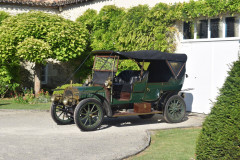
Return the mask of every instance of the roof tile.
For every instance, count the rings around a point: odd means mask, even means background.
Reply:
[[[88,1],[92,1],[90,0],[0,0],[0,3],[11,4],[19,4],[24,5],[41,6],[49,6],[53,7],[56,6],[60,6],[77,3],[82,3]]]

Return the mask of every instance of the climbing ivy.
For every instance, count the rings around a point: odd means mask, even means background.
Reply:
[[[92,28],[93,30],[95,19],[96,21],[97,11],[92,9],[89,9],[85,11],[82,16],[81,16],[76,19],[76,23],[77,22],[84,24],[89,31],[89,33],[92,33]]]
[[[220,16],[224,14],[228,14],[232,15],[240,13],[240,0],[201,0],[197,1],[191,0],[189,2],[177,3],[172,4],[158,3],[151,9],[146,5],[140,5],[129,9],[119,8],[112,5],[103,7],[97,15],[97,11],[90,9],[77,19],[77,21],[86,25],[91,35],[91,50],[115,50],[122,51],[145,50],[159,50],[165,52],[174,52],[176,48],[175,39],[176,28],[174,26],[176,21],[190,21],[196,18]],[[123,68],[125,68],[124,64],[131,68],[134,63],[128,62],[120,65]]]
[[[116,7],[116,6],[111,5],[109,6],[104,6],[101,10],[97,16],[95,22],[94,20],[94,24],[92,36],[93,36],[91,44],[93,50],[116,50],[115,43],[116,45],[117,39],[116,34],[118,31],[122,23],[122,18],[125,14],[124,10],[121,8]]]
[[[197,0],[199,1],[190,0],[190,2],[177,3],[173,5],[173,10],[175,10],[176,14],[174,14],[173,19],[176,20],[188,20],[200,17],[211,17],[218,16],[224,14],[228,14],[233,15],[240,12],[240,5],[239,0]]]
[[[148,49],[149,37],[151,32],[149,32],[151,29],[148,24],[149,23],[148,18],[149,9],[147,5],[140,5],[132,8],[127,11],[124,17],[122,17],[121,25],[116,33],[117,40],[116,42],[116,46],[117,50],[124,51],[128,51]]]

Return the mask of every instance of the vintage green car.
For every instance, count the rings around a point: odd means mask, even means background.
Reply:
[[[164,119],[168,122],[171,123],[181,122],[185,116],[186,110],[186,105],[183,99],[185,94],[181,90],[185,76],[185,69],[187,57],[185,54],[176,54],[168,53],[152,50],[141,51],[123,52],[107,51],[94,51],[91,53],[95,55],[92,76],[92,80],[84,86],[80,87],[69,87],[65,89],[63,95],[53,95],[52,98],[51,115],[54,121],[58,124],[69,124],[73,122],[83,131],[90,131],[95,130],[100,127],[105,116],[110,117],[114,117],[138,115],[141,118],[145,119],[150,118],[155,114],[163,114]],[[127,60],[128,59],[135,61],[138,65],[140,69],[138,70],[125,70],[116,75],[119,61]]]

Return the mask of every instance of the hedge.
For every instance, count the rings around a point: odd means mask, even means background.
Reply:
[[[216,159],[221,160],[225,159],[238,160],[240,159],[240,59],[233,63],[231,71],[229,71],[229,75],[226,80],[223,86],[220,90],[220,94],[217,99],[217,101],[203,124],[202,130],[198,139],[197,143],[196,152],[196,156],[198,160],[207,160],[205,159],[211,160]]]

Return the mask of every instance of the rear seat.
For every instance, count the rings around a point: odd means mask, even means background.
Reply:
[[[148,72],[149,71],[144,71],[143,76],[142,78],[141,75],[141,71],[130,70],[126,70],[119,73],[119,75],[115,77],[113,82],[113,86],[116,86],[112,89],[116,90],[115,89],[119,91],[117,92],[128,92],[130,93],[132,91],[133,83],[139,81],[141,81],[141,79],[145,78]]]

